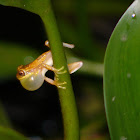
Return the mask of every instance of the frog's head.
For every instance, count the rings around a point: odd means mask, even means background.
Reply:
[[[20,66],[19,66],[17,70],[17,74],[16,76],[18,80],[20,80],[21,85],[27,90],[31,91],[38,90],[36,89],[40,88],[44,81],[44,76],[45,76],[44,72],[43,74],[41,69],[37,69],[29,70],[24,69],[24,66],[22,65]]]

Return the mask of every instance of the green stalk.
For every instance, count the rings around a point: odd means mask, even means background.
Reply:
[[[67,72],[63,74],[59,75],[59,82],[67,82],[66,87],[66,89],[58,89],[60,102],[61,106],[62,116],[63,114],[64,132],[64,139],[67,140],[78,140],[79,138],[79,125],[77,111],[76,106],[75,99],[72,87],[70,78],[67,67],[67,63],[64,52],[61,39],[60,40],[60,35],[58,30],[56,22],[51,5],[49,2],[49,6],[50,5],[48,10],[47,13],[43,13],[41,17],[45,25],[45,28],[47,32],[50,43],[52,54],[53,55],[54,67],[58,69],[64,66],[64,70],[67,70]]]
[[[73,91],[71,82],[67,67],[67,63],[63,48],[61,38],[60,40],[60,35],[58,30],[56,22],[51,5],[49,2],[49,7],[45,13],[42,13],[41,17],[45,25],[45,28],[47,32],[50,43],[52,54],[53,55],[54,67],[58,69],[64,66],[64,70],[68,71],[67,72],[59,75],[59,82],[64,82],[64,81],[68,84],[64,85],[66,86],[66,89],[58,89],[59,93],[59,97],[61,106],[62,116],[63,114],[64,132],[64,139],[67,140],[79,140],[79,125],[77,112],[74,94]]]

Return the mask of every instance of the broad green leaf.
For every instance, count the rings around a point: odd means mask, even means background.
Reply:
[[[0,126],[0,139],[3,140],[30,140],[17,132],[9,128],[3,127]]]
[[[124,14],[117,25],[112,35],[108,44],[105,59],[104,85],[104,89],[105,105],[108,123],[109,128],[111,137],[112,140],[140,140],[140,0],[133,1],[133,3]]]

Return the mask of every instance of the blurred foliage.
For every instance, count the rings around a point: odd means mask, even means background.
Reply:
[[[132,2],[132,0],[127,1],[123,0],[114,1],[108,0],[92,1],[94,0],[67,0],[67,2],[63,0],[53,0],[53,5],[62,39],[65,42],[76,44],[74,50],[66,50],[68,55],[68,61],[83,60],[84,64],[83,68],[78,72],[71,76],[79,113],[81,132],[81,140],[107,140],[109,137],[106,121],[103,100],[102,78],[103,70],[103,60],[106,46],[111,33],[117,22],[123,13]],[[44,27],[39,16],[21,9],[3,6],[1,4],[0,9],[0,15],[1,19],[0,26],[0,57],[1,63],[0,68],[0,83],[1,91],[0,98],[7,114],[14,128],[34,140],[36,139],[36,135],[39,140],[43,139],[58,140],[62,139],[63,128],[58,96],[54,87],[45,83],[43,85],[38,91],[33,92],[29,92],[23,89],[15,76],[16,72],[17,66],[23,64],[28,63],[37,57],[43,52],[47,50],[44,46],[44,42],[47,38],[44,32]],[[47,95],[43,92],[46,90],[49,91]],[[51,77],[53,73],[49,73],[48,76]]]
[[[0,138],[3,140],[30,140],[26,138],[20,134],[13,130],[9,128],[7,128],[0,126]]]
[[[39,54],[38,52],[29,48],[27,48],[27,45],[23,46],[25,45],[9,42],[2,42],[1,40],[0,45],[0,56],[2,61],[1,62],[1,71],[0,75],[1,79],[9,79],[10,77],[11,76],[16,75],[16,70],[18,66],[22,64],[25,65],[33,61]],[[22,56],[21,54],[22,52]]]

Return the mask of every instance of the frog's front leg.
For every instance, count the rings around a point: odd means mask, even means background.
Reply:
[[[42,67],[46,68],[46,69],[54,72],[56,74],[54,75],[62,74],[66,73],[66,70],[62,70],[64,69],[64,66],[63,66],[59,69],[57,69],[52,66],[42,63],[42,65],[41,63]]]
[[[63,46],[68,48],[72,48],[70,49],[74,48],[74,44],[64,43],[63,41]],[[47,39],[45,42],[45,46],[50,47],[49,41]]]

